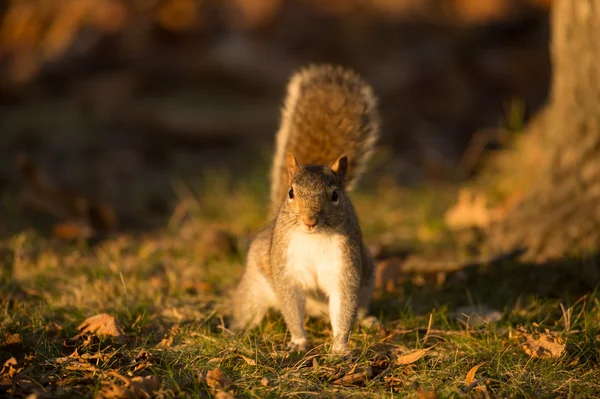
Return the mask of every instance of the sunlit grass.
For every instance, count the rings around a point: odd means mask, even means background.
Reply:
[[[92,246],[84,243],[67,244],[28,229],[3,241],[0,313],[0,343],[11,334],[20,334],[23,348],[18,350],[0,346],[0,361],[31,356],[21,375],[38,382],[37,386],[69,396],[92,396],[116,379],[108,373],[113,370],[124,376],[153,375],[162,381],[158,397],[207,397],[213,394],[204,379],[207,371],[219,367],[232,382],[225,390],[236,397],[418,397],[422,391],[436,391],[439,397],[597,397],[600,393],[600,373],[596,364],[600,353],[600,309],[597,293],[589,293],[584,299],[563,295],[540,298],[530,291],[531,280],[518,265],[504,265],[502,271],[489,271],[448,281],[443,287],[404,285],[393,295],[380,296],[373,302],[372,311],[383,323],[375,332],[357,328],[351,338],[352,356],[346,360],[327,356],[332,331],[326,322],[312,319],[306,324],[314,348],[304,356],[287,354],[284,347],[288,336],[282,318],[273,311],[256,330],[233,338],[223,329],[229,295],[242,272],[245,253],[252,237],[264,223],[266,203],[264,171],[258,171],[255,178],[242,179],[207,174],[202,182],[173,182],[179,201],[165,228],[141,233],[123,233]],[[444,198],[451,198],[448,191],[407,190],[383,183],[374,191],[353,194],[367,241],[416,247],[420,240],[414,236],[421,225],[432,231],[432,244],[444,246],[445,233],[440,226]],[[71,354],[75,347],[65,347],[65,341],[77,335],[77,325],[99,312],[114,315],[124,328],[126,342],[122,345],[105,338],[91,350],[81,346],[77,350],[110,354],[109,359],[95,362],[93,372],[62,367],[54,359]],[[562,335],[567,341],[567,355],[557,359],[531,359],[510,335],[519,326],[541,331],[547,328]],[[503,313],[500,322],[469,329],[454,316],[456,307],[470,305],[487,304]],[[228,253],[211,253],[203,240],[208,229],[221,229],[233,237],[238,249]],[[372,370],[372,376],[349,386],[336,383],[355,366]],[[425,356],[410,365],[395,365],[397,355],[431,347]],[[471,367],[482,363],[476,374],[479,386],[467,389],[466,376]],[[137,370],[134,366],[142,350],[147,352],[147,364]],[[567,309],[572,306],[568,330],[560,303]]]

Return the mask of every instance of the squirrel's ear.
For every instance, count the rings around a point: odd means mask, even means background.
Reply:
[[[333,171],[343,179],[345,176],[347,172],[348,164],[348,157],[345,155],[341,155],[336,161],[331,168]]]
[[[286,156],[286,163],[289,179],[289,184],[291,185],[293,178],[297,172],[300,168],[300,166],[297,161],[295,157],[292,153],[287,153]]]

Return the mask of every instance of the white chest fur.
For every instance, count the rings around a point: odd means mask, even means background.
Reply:
[[[286,268],[291,277],[295,279],[298,285],[305,290],[315,290],[319,289],[328,295],[338,290],[342,267],[341,237],[339,235],[319,234],[321,233],[308,234],[301,231],[292,232],[287,252],[287,261]]]

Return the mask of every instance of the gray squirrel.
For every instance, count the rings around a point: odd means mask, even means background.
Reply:
[[[307,350],[307,334],[304,327],[304,315],[329,316],[333,331],[332,353],[341,354],[347,353],[349,336],[356,318],[366,316],[374,283],[374,262],[363,240],[357,216],[347,193],[353,189],[372,153],[379,134],[379,118],[376,99],[370,86],[356,73],[338,66],[318,65],[305,68],[293,75],[288,86],[280,128],[276,136],[276,147],[271,178],[271,212],[274,219],[253,241],[248,252],[246,269],[233,297],[233,315],[230,329],[235,332],[257,325],[270,307],[280,311],[291,334],[290,349],[301,352]]]

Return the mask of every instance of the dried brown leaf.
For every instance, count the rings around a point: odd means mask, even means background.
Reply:
[[[118,321],[112,316],[104,313],[86,319],[82,324],[80,324],[77,329],[81,332],[76,338],[80,337],[85,334],[94,334],[100,336],[111,336],[121,343],[124,341],[124,333]]]
[[[110,374],[125,382],[125,386],[119,386],[116,382],[111,384],[100,391],[96,396],[97,399],[145,399],[153,397],[160,388],[161,383],[159,378],[154,376],[139,377],[129,378],[121,375],[115,372],[110,372]]]
[[[521,342],[523,350],[529,355],[534,358],[556,358],[560,357],[564,354],[566,345],[564,339],[550,332],[531,334],[521,331],[516,331],[517,337]]]
[[[129,392],[133,392],[135,397],[150,397],[154,393],[159,390],[160,386],[160,381],[158,377],[154,376],[148,376],[144,377],[134,377],[131,381],[129,388]]]
[[[19,372],[23,370],[22,364],[21,366],[14,357],[12,357],[6,361],[3,366],[1,371],[0,372],[0,376],[6,376],[10,378],[12,378],[16,376]]]
[[[180,330],[179,326],[173,326],[169,331],[157,345],[157,347],[162,348],[167,348],[172,346],[174,341],[175,337],[180,334]]]
[[[346,375],[333,381],[332,384],[337,385],[360,385],[365,383],[368,379],[372,377],[373,373],[372,369],[369,365],[366,368],[354,366]]]
[[[221,390],[215,393],[215,399],[234,399],[235,397],[227,392]]]
[[[4,335],[4,341],[3,346],[13,345],[17,344],[21,344],[22,342],[20,335],[21,334],[12,334],[8,332],[7,331]]]
[[[156,346],[159,348],[168,348],[172,346],[173,344],[173,336],[165,336]]]
[[[58,324],[54,322],[49,322],[45,327],[46,333],[48,333],[50,335],[55,335],[60,333],[63,329],[63,327]]]
[[[400,377],[391,375],[392,376],[385,376],[383,379],[385,384],[387,384],[391,389],[395,390],[399,388],[404,384],[404,380]]]
[[[74,371],[84,371],[97,372],[100,370],[91,364],[86,362],[81,362],[74,359],[73,359],[64,366],[65,370]]]
[[[243,359],[246,363],[247,364],[251,366],[256,366],[256,361],[246,356],[240,354],[239,356]]]
[[[400,356],[396,359],[396,364],[399,365],[408,365],[414,363],[423,357],[431,348],[426,348],[428,349],[419,349],[404,355]]]
[[[20,334],[12,334],[9,332],[4,333],[3,342],[0,347],[3,351],[8,352],[14,355],[25,352],[25,348],[21,339]]]
[[[231,385],[231,381],[223,372],[220,368],[216,368],[208,371],[205,378],[207,384],[211,389],[215,390],[224,389]]]
[[[474,382],[475,372],[476,374],[477,370],[486,362],[482,362],[482,363],[476,365],[472,367],[466,375],[465,381],[465,385],[468,385]]]
[[[420,399],[437,399],[438,397],[437,392],[435,391],[430,391],[419,388],[417,391],[417,397]]]

